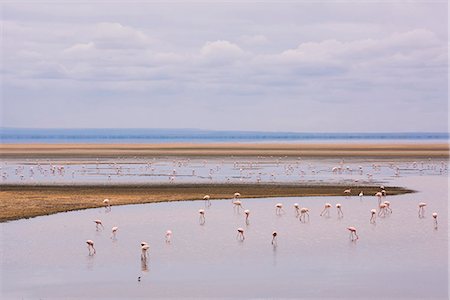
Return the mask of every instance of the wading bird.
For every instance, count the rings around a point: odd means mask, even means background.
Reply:
[[[297,218],[300,214],[300,207],[298,203],[294,203],[294,208],[296,212],[296,216]]]
[[[343,206],[339,203],[337,203],[336,206],[338,214],[338,218],[342,218],[344,216],[343,212],[341,208]]]
[[[350,235],[350,239],[353,241],[357,240],[358,238],[359,240],[359,235],[358,237],[356,228],[351,226],[352,227],[347,227],[348,231],[349,229]]]
[[[275,231],[273,231],[272,236],[272,245],[276,245],[277,243],[277,232]]]
[[[142,260],[146,260],[148,258],[148,254],[149,246],[146,242],[141,242],[141,258]]]
[[[438,225],[437,217],[438,215],[435,211],[432,215],[432,216],[434,219],[434,225],[436,229]]]
[[[325,203],[324,209],[323,210],[320,214],[320,216],[325,216],[323,215],[329,216],[329,209],[333,206],[329,203]]]
[[[301,207],[300,212],[299,220],[303,222],[306,222],[306,215],[308,218],[308,222],[309,220],[309,209],[307,208],[302,208]]]
[[[242,208],[243,208],[242,206],[242,202],[240,200],[237,200],[233,201],[233,209],[236,209],[237,212],[239,212],[241,207]]]
[[[101,228],[99,227],[100,225],[103,229],[104,227],[101,220],[97,219],[97,220],[92,221],[95,223],[96,223],[96,229],[97,231]]]
[[[112,228],[112,234],[111,239],[114,239],[115,241],[116,237],[116,236],[118,228],[117,226],[113,227]]]
[[[209,195],[205,195],[203,198],[203,199],[205,202],[205,207],[209,207],[211,206],[210,197]]]
[[[103,203],[105,207],[105,211],[109,211],[111,210],[110,201],[109,199],[105,199],[104,198]]]
[[[165,239],[166,243],[170,243],[171,242],[172,232],[171,230],[167,230],[165,234]]]
[[[249,218],[250,210],[247,209],[245,210],[244,211],[246,224],[248,225],[249,223]]]
[[[371,209],[371,214],[370,223],[375,224],[376,220],[376,209]]]
[[[245,239],[244,234],[244,229],[242,228],[238,228],[237,230],[237,234],[236,238],[242,241]]]
[[[203,209],[199,209],[199,219],[200,225],[206,224],[205,223],[205,210]]]
[[[422,202],[418,204],[419,209],[418,214],[419,218],[424,218],[425,216],[425,207],[427,204],[423,202]]]
[[[88,240],[86,241],[89,252],[89,255],[92,255],[96,253],[96,251],[94,247],[94,242],[92,240]],[[93,250],[93,251],[91,254],[91,250]]]
[[[283,213],[284,213],[283,206],[283,204],[281,203],[277,203],[275,206],[276,210],[276,214],[279,215]]]

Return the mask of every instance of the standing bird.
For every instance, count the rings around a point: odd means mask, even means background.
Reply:
[[[283,212],[284,214],[283,205],[282,203],[277,203],[275,206],[276,210],[276,213],[277,215],[281,215]]]
[[[386,209],[385,207],[387,213],[392,213],[392,210],[390,206],[390,202],[388,201],[386,201],[382,202],[386,205]]]
[[[112,234],[111,239],[116,240],[116,235],[118,228],[117,226],[113,227],[112,228]]]
[[[341,207],[342,205],[339,203],[337,203],[336,206],[338,214],[338,218],[343,218],[344,215],[342,210]]]
[[[93,221],[96,223],[96,229],[97,231],[101,228],[98,227],[101,226],[104,230],[104,227],[101,220],[98,219]]]
[[[167,230],[165,234],[165,239],[166,243],[170,243],[171,242],[172,232],[171,230]]]
[[[234,194],[233,198],[236,199],[240,198],[241,196],[242,195],[238,192],[234,193]]]
[[[277,233],[278,232],[274,231],[272,233],[272,240],[271,244],[273,245],[277,245]]]
[[[300,207],[298,203],[294,203],[294,208],[296,212],[296,216],[297,218],[300,214]]]
[[[425,217],[424,213],[425,215],[425,207],[427,204],[423,202],[422,202],[418,204],[419,209],[418,214],[419,218],[423,218]]]
[[[432,216],[434,219],[434,224],[436,230],[438,225],[437,217],[438,215],[435,211],[432,215]]]
[[[89,255],[92,255],[96,254],[96,251],[94,247],[94,242],[92,240],[88,240],[86,241],[89,252]],[[92,248],[93,252],[91,254],[91,250]]]
[[[385,217],[387,212],[386,207],[387,207],[386,204],[382,203],[379,205],[379,209],[378,216],[381,217]]]
[[[105,207],[105,211],[109,211],[111,210],[110,201],[109,199],[105,199],[104,198],[103,203]]]
[[[320,216],[324,216],[325,215],[329,216],[329,209],[333,206],[329,203],[326,203],[323,210],[320,214]]]
[[[242,228],[238,228],[237,231],[238,232],[236,238],[242,241],[245,239],[244,234],[244,229]]]
[[[353,241],[357,240],[358,238],[359,240],[359,236],[357,235],[357,231],[355,227],[347,227],[347,228],[350,232],[350,239]]]
[[[374,195],[376,196],[378,200],[378,204],[380,205],[381,203],[382,193],[380,192],[378,192]]]
[[[211,206],[210,197],[209,195],[205,195],[203,198],[203,199],[205,202],[205,207],[209,207]]]
[[[362,190],[359,194],[360,199],[362,199],[362,198],[364,195]]]
[[[309,220],[309,208],[301,208],[300,211],[300,215],[299,220],[303,222],[306,222],[306,215],[308,218],[308,222]]]
[[[351,189],[346,189],[345,191],[344,189],[344,193],[347,197],[351,196]]]
[[[205,223],[205,210],[203,209],[199,209],[199,219],[200,225],[206,224]]]
[[[371,209],[371,215],[370,222],[371,224],[375,224],[376,220],[376,209]]]
[[[248,226],[249,222],[249,218],[250,210],[246,209],[247,210],[244,210],[245,217],[245,221]]]
[[[240,210],[241,207],[243,210],[242,203],[240,200],[236,200],[234,201],[233,202],[233,209],[237,209],[236,210],[238,213]]]
[[[146,260],[148,258],[148,254],[149,246],[146,242],[141,242],[141,258],[142,260]]]

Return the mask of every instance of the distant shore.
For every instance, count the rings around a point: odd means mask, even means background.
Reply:
[[[177,156],[186,157],[213,157],[236,156],[281,156],[314,157],[383,157],[449,158],[449,144],[445,143],[419,144],[371,144],[367,143],[355,144],[321,144],[275,143],[267,144],[249,143],[199,144],[177,143],[175,144],[0,144],[0,158],[4,159],[11,158],[49,158],[106,158],[129,157]]]
[[[235,192],[239,192],[245,198],[290,197],[317,196],[344,196],[344,192],[349,186],[340,185],[314,184],[307,185],[293,184],[156,184],[152,185],[102,185],[68,186],[40,185],[31,186],[17,185],[0,185],[0,222],[53,214],[60,212],[102,207],[104,199],[109,199],[112,206],[121,205],[150,203],[170,201],[195,200],[202,200],[204,195],[209,194],[212,199],[227,199],[232,198]],[[352,196],[357,196],[361,190],[371,198],[379,190],[379,186],[352,186]],[[410,193],[415,191],[399,187],[391,187],[385,186],[388,195],[394,195]]]

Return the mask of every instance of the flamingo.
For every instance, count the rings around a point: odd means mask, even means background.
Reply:
[[[376,209],[371,209],[371,214],[370,223],[375,224],[376,214]]]
[[[97,231],[99,230],[99,226],[101,226],[103,229],[104,227],[101,220],[98,219],[93,221],[96,223],[96,227]]]
[[[359,194],[359,196],[361,199],[364,195],[362,190]]]
[[[167,230],[165,234],[165,239],[166,243],[170,243],[171,242],[172,232],[171,230]]]
[[[306,222],[306,215],[308,218],[308,222],[309,220],[309,208],[301,208],[300,211],[300,215],[299,220],[303,222]]]
[[[342,218],[344,216],[343,212],[341,208],[342,205],[339,203],[337,203],[336,206],[338,214],[338,218]]]
[[[283,204],[282,203],[278,203],[275,205],[276,209],[276,214],[279,215],[283,213],[284,213],[283,206]]]
[[[359,237],[357,234],[357,231],[355,227],[353,227],[351,226],[346,228],[349,230],[350,234],[350,239],[353,241],[355,241],[360,238]]]
[[[386,205],[385,210],[386,208],[386,212],[392,213],[392,209],[390,207],[390,203],[391,202],[387,201],[382,202]]]
[[[146,260],[148,257],[148,253],[149,247],[148,243],[144,242],[141,242],[141,258],[142,260]]]
[[[344,189],[344,194],[347,196],[351,196],[351,189],[346,189],[345,191]]]
[[[377,192],[375,195],[378,199],[378,203],[381,204],[382,193],[381,192]]]
[[[242,207],[242,202],[240,200],[236,200],[234,201],[233,202],[233,209],[234,209],[238,210],[236,211],[239,212],[239,209],[244,207]]]
[[[436,229],[438,224],[437,218],[438,214],[435,212],[433,213],[432,214],[433,219],[434,217],[434,223]]]
[[[382,196],[386,197],[384,196],[386,196],[386,192],[383,188],[381,191]]]
[[[104,198],[103,203],[105,206],[105,211],[107,211],[111,210],[110,201],[109,199],[105,199]]]
[[[320,214],[320,216],[326,215],[329,216],[329,209],[333,206],[329,203],[326,203],[323,210]]]
[[[379,209],[378,216],[381,217],[385,217],[385,216],[387,212],[386,207],[387,207],[386,204],[382,203],[379,205],[380,211]]]
[[[296,212],[296,217],[300,216],[299,215],[300,207],[298,203],[294,203],[294,208]]]
[[[94,242],[92,240],[88,240],[86,241],[89,252],[89,255],[92,255],[96,254],[96,251],[94,247]],[[91,248],[93,251],[93,253],[91,253]]]
[[[199,215],[199,219],[200,225],[206,224],[205,223],[205,210],[203,209],[199,209],[199,212],[198,210],[200,217]]]
[[[249,218],[250,210],[246,209],[245,211],[244,209],[244,213],[246,217],[245,218],[246,223],[248,226],[249,222]]]
[[[116,235],[118,228],[117,226],[113,227],[112,228],[112,234],[111,239],[115,239],[114,240],[116,239]]]
[[[272,232],[272,238],[273,236],[271,244],[274,245],[278,244],[277,243],[277,232],[275,231]]]
[[[242,195],[238,192],[234,193],[234,194],[233,198],[236,199],[240,198],[241,196]]]
[[[423,202],[422,202],[418,204],[419,208],[418,214],[419,218],[424,218],[425,211],[425,207],[427,204]]]
[[[210,207],[211,206],[210,197],[209,195],[205,195],[203,198],[204,201],[205,199],[205,205],[206,207]]]
[[[244,234],[244,229],[242,228],[238,228],[237,231],[238,232],[236,238],[242,241],[245,239]]]

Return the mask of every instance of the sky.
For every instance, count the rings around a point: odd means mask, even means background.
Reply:
[[[448,1],[331,1],[194,1],[84,1],[5,1],[0,3],[1,14],[1,77],[0,126],[34,128],[195,128],[200,129],[311,132],[435,132],[448,131]]]

